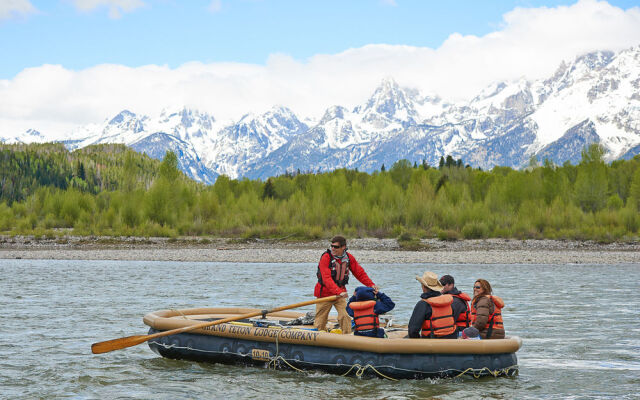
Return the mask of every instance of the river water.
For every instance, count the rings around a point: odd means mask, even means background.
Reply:
[[[93,342],[146,333],[148,328],[142,322],[143,315],[157,309],[217,306],[240,306],[268,308],[309,300],[315,281],[315,264],[262,264],[157,262],[23,260],[0,260],[0,301],[3,322],[0,328],[0,398],[143,399],[208,398],[375,398],[392,399],[436,397],[440,399],[477,398],[534,398],[559,399],[640,398],[640,265],[396,265],[374,264],[364,266],[371,277],[396,303],[394,322],[406,324],[421,290],[414,277],[429,269],[439,274],[453,274],[459,289],[470,293],[475,278],[486,278],[507,304],[503,311],[507,334],[522,336],[523,346],[518,353],[520,372],[516,377],[475,379],[471,378],[394,382],[378,379],[363,380],[320,373],[304,373],[170,360],[157,356],[145,344],[96,356],[89,349]],[[314,305],[299,310],[313,310]]]

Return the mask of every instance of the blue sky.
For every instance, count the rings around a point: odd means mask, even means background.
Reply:
[[[284,53],[302,61],[316,54],[332,54],[370,44],[389,44],[437,48],[453,33],[482,36],[501,27],[503,14],[517,7],[533,7],[571,5],[573,1],[497,1],[394,1],[283,1],[255,0],[217,1],[206,0],[172,1],[111,1],[43,1],[31,0],[32,12],[12,12],[13,17],[0,20],[0,78],[9,79],[25,68],[55,63],[75,70],[105,63],[120,64],[133,67],[149,64],[167,65],[173,68],[190,61],[264,64],[271,53]],[[638,1],[612,1],[608,3],[625,9],[638,5]],[[112,9],[119,15],[109,15]]]
[[[496,81],[545,79],[563,62],[593,50],[619,50],[640,45],[640,0],[508,1],[437,1],[373,0],[367,1],[201,0],[0,0],[0,135],[31,128],[56,135],[85,124],[100,122],[125,108],[148,116],[167,108],[188,106],[213,114],[216,118],[234,120],[248,112],[263,112],[275,105],[288,106],[301,117],[320,117],[332,104],[352,107],[365,101],[382,79],[390,77],[403,86],[448,99],[468,99]]]

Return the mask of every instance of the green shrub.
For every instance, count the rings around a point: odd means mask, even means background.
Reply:
[[[460,233],[455,230],[448,229],[444,230],[438,230],[437,235],[438,239],[445,241],[456,241],[460,239],[461,237]]]
[[[618,194],[612,194],[607,200],[607,208],[610,210],[617,210],[623,207],[623,202],[621,198],[620,198]]]
[[[485,222],[481,222],[473,221],[464,225],[461,231],[462,236],[466,239],[479,239],[488,237],[489,230]]]

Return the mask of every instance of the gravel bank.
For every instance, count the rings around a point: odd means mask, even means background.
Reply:
[[[294,242],[279,240],[248,240],[184,238],[179,239],[153,238],[67,237],[50,239],[27,237],[0,237],[0,259],[126,260],[238,262],[317,262],[323,250],[329,246],[327,240],[303,242]],[[485,240],[465,240],[449,242],[431,239],[421,241],[419,250],[409,251],[402,249],[395,239],[348,239],[349,250],[363,263],[401,263],[472,264],[601,264],[640,263],[640,242],[603,244],[587,241],[521,240],[489,239]]]

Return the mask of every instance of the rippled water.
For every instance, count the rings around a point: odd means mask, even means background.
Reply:
[[[640,265],[583,266],[579,265],[366,265],[367,272],[397,304],[393,314],[397,323],[406,323],[420,292],[419,283],[413,278],[428,268],[439,274],[452,273],[460,289],[469,292],[475,278],[487,278],[507,304],[504,313],[507,333],[523,337],[523,346],[518,353],[520,375],[512,378],[457,379],[394,382],[375,379],[364,380],[317,373],[306,374],[247,367],[216,365],[163,359],[151,351],[146,344],[101,355],[91,355],[90,343],[137,334],[146,334],[147,328],[142,322],[143,315],[156,309],[216,306],[249,306],[267,308],[310,300],[317,266],[310,264],[261,264],[29,260],[0,260],[0,302],[4,320],[0,330],[0,397],[5,398],[63,398],[86,399],[137,398],[143,399],[206,398],[266,398],[297,397],[384,398],[389,399],[438,397],[442,399],[475,398],[640,398]]]

